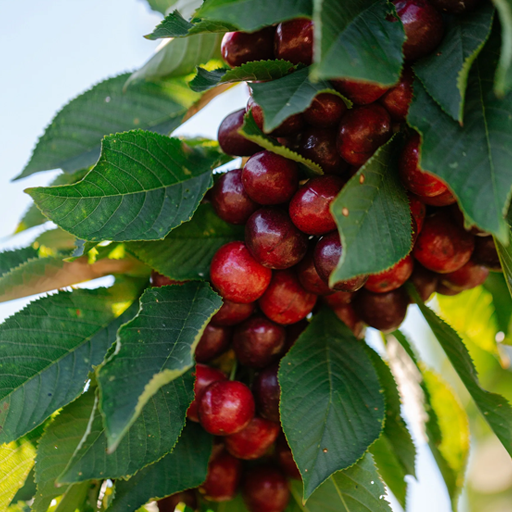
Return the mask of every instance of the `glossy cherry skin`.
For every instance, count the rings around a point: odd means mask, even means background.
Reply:
[[[198,411],[198,402],[203,392],[208,386],[214,382],[227,380],[227,376],[219,370],[202,364],[196,364],[194,390],[195,396],[194,400],[187,411],[187,418],[195,422],[199,422]]]
[[[450,190],[446,190],[446,191],[439,195],[432,197],[423,197],[422,200],[425,204],[432,206],[441,207],[451,205],[456,203],[456,198]]]
[[[269,285],[272,274],[271,270],[263,266],[254,259],[244,243],[235,241],[222,246],[213,257],[210,269],[210,277],[213,285],[225,299],[240,303],[251,303],[256,301],[263,293]]]
[[[227,452],[222,445],[215,445],[208,466],[206,481],[199,487],[199,491],[209,500],[217,502],[228,501],[235,497],[242,475],[242,462]]]
[[[342,159],[337,150],[337,131],[334,129],[310,127],[302,132],[298,144],[297,151],[304,157],[318,164],[326,174],[344,174],[348,169],[348,164]]]
[[[426,0],[393,0],[398,15],[403,24],[406,36],[406,40],[403,46],[403,52],[406,60],[416,60],[429,54],[436,49],[442,40],[444,35],[444,24],[443,19],[439,12]]]
[[[237,303],[224,299],[221,309],[212,317],[211,322],[213,325],[224,326],[233,326],[238,324],[249,318],[253,313],[255,309],[255,304],[251,303],[245,304]]]
[[[294,114],[286,119],[276,128],[269,133],[271,135],[277,137],[285,137],[299,133],[304,128],[305,122],[302,114]],[[251,111],[256,124],[261,130],[265,132],[264,127],[264,116],[262,108],[257,104],[251,96],[248,101],[246,109],[247,112]]]
[[[315,127],[320,128],[335,128],[339,123],[343,114],[346,112],[347,108],[344,101],[337,95],[329,93],[319,93],[313,100],[311,104],[304,113],[304,118],[306,122]]]
[[[344,184],[344,180],[337,176],[326,176],[324,175],[310,180],[304,185],[299,190],[293,197],[290,203],[289,209],[290,217],[294,224],[303,232],[307,234],[319,236],[330,232],[336,229],[336,223],[330,211],[330,207],[333,201],[341,190]]]
[[[275,322],[284,325],[294,324],[307,316],[312,310],[316,303],[317,296],[306,291],[301,285],[294,271],[290,270],[281,270],[279,271],[274,271],[271,283],[259,301],[260,308],[265,315]]]
[[[489,274],[489,269],[474,262],[471,260],[459,269],[451,273],[446,274],[441,277],[441,283],[446,286],[455,290],[460,291],[468,290],[479,286],[485,282]]]
[[[284,475],[278,468],[268,465],[250,468],[244,476],[242,487],[242,495],[249,512],[283,512],[287,507],[290,493],[288,483]]]
[[[276,445],[276,457],[281,467],[288,477],[293,479],[302,480],[300,473],[294,460],[291,451],[284,435],[280,435],[277,440]]]
[[[494,271],[501,272],[502,270],[501,264],[499,258],[494,240],[492,236],[487,237],[476,237],[475,242],[475,247],[472,259],[480,265],[487,267],[489,270]]]
[[[306,19],[298,18],[286,22],[280,23],[277,27],[275,35],[275,45],[274,49],[276,58],[286,60],[295,64],[300,64],[311,65],[313,57],[313,21]]]
[[[314,247],[311,247],[306,255],[297,266],[297,275],[301,284],[306,291],[319,295],[328,295],[334,293],[325,282],[319,276],[314,263]]]
[[[333,310],[338,317],[353,333],[357,338],[363,338],[365,328],[364,323],[355,311],[353,305],[350,303],[333,308]]]
[[[413,271],[414,263],[412,257],[409,255],[387,270],[377,274],[370,275],[365,285],[365,288],[375,293],[384,293],[401,287],[410,277]]]
[[[356,314],[368,325],[386,333],[391,332],[399,327],[405,318],[409,301],[408,295],[404,288],[400,288],[386,293],[374,293],[364,289],[359,292],[355,297],[352,303]]]
[[[436,290],[439,280],[440,275],[427,269],[415,261],[413,272],[409,280],[415,287],[422,301],[425,302],[429,299]]]
[[[373,103],[383,96],[389,89],[389,87],[382,86],[378,84],[367,82],[348,79],[335,79],[330,81],[335,89],[352,101],[355,105],[367,105]]]
[[[241,109],[226,116],[219,126],[217,137],[220,146],[223,152],[229,155],[236,156],[249,156],[261,150],[261,147],[245,138],[237,132],[243,124],[243,118],[245,114],[245,109]]]
[[[232,335],[232,328],[226,327],[216,326],[210,323],[206,327],[200,339],[195,351],[195,360],[200,363],[205,363],[224,353],[229,347]]]
[[[184,281],[177,281],[169,278],[159,273],[155,270],[152,270],[151,274],[150,281],[152,287],[159,287],[171,285],[182,285]]]
[[[250,389],[243,383],[236,381],[218,381],[209,385],[203,392],[199,400],[198,413],[201,424],[206,431],[212,434],[221,436],[233,434],[245,428],[254,416],[255,408],[254,400]]]
[[[264,369],[257,374],[253,382],[252,389],[258,413],[264,418],[275,423],[280,423],[279,403],[280,399],[280,388],[278,380],[278,365],[275,364]]]
[[[387,92],[380,98],[379,102],[384,106],[391,116],[392,120],[402,122],[406,119],[413,96],[413,85],[414,77],[411,67],[406,67],[403,72],[399,83]]]
[[[438,211],[433,215],[426,218],[423,228],[416,242],[413,252],[414,257],[426,268],[435,272],[444,274],[456,271],[468,262],[474,249],[474,236],[464,230],[455,224],[451,218],[444,211]]]
[[[338,232],[333,231],[320,239],[315,246],[314,255],[314,261],[318,274],[323,281],[328,285],[330,276],[336,267],[341,257],[342,249],[340,238]],[[366,283],[368,276],[360,276],[348,280],[338,282],[331,288],[336,291],[354,292],[360,289]]]
[[[374,153],[374,152],[388,140],[391,135],[391,119],[385,108],[378,104],[373,104],[354,108],[346,112],[342,119],[339,129],[337,143],[338,151],[342,158],[350,164],[357,166],[363,165]]]
[[[254,460],[262,457],[276,440],[280,432],[280,428],[279,424],[259,417],[254,417],[248,425],[241,431],[225,438],[225,445],[227,450],[234,456],[240,459],[247,460]]]
[[[233,224],[242,225],[246,223],[248,219],[260,206],[251,199],[245,190],[242,181],[242,169],[235,169],[224,174],[215,184],[210,195],[211,201],[217,215],[226,222]]]
[[[298,166],[294,161],[290,160],[269,151],[261,151],[252,156],[246,163],[243,169],[242,176],[243,185],[246,192],[251,199],[256,202],[263,205],[274,205],[289,201],[298,188],[299,179],[298,176]]]
[[[229,32],[224,35],[221,45],[221,53],[225,62],[232,67],[237,67],[247,62],[259,60],[270,60],[274,59],[274,43],[275,27],[267,27],[253,33],[241,32]]]
[[[430,0],[430,2],[438,9],[451,14],[461,14],[465,12],[473,9],[479,2],[479,0]]]
[[[245,321],[236,328],[233,338],[233,346],[237,359],[242,365],[253,368],[263,368],[275,362],[283,351],[285,346],[286,332],[284,328],[261,315],[256,315]]]
[[[194,491],[190,489],[185,491],[174,494],[163,499],[157,501],[157,504],[159,512],[175,512],[175,509],[179,503],[184,503],[190,508],[194,510],[197,508],[197,499],[196,495]]]
[[[308,237],[295,226],[286,212],[280,209],[268,207],[256,211],[248,220],[245,230],[245,239],[247,247],[254,258],[263,266],[274,269],[282,269],[289,268],[298,263],[306,253],[308,245]]]
[[[420,201],[418,197],[408,192],[408,196],[412,220],[414,241],[415,241],[420,232],[421,232],[426,214],[426,207],[424,203]]]

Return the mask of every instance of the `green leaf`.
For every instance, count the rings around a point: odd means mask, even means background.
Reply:
[[[173,80],[158,83],[146,82],[132,86],[124,93],[123,88],[130,74],[123,74],[99,83],[67,104],[54,118],[37,144],[29,162],[17,179],[28,176],[37,172],[59,168],[69,173],[81,170],[94,164],[100,155],[100,142],[105,135],[139,128],[162,134],[169,134],[180,124],[189,107],[197,100],[197,95],[191,91],[183,81]]]
[[[494,0],[494,4],[498,11],[500,17],[501,27],[501,53],[495,79],[495,89],[497,94],[502,96],[511,91],[512,87],[512,0]]]
[[[209,501],[202,504],[201,512],[247,512],[247,509],[241,495],[237,494],[233,500],[222,502],[211,502]]]
[[[509,293],[512,297],[512,243],[506,244],[501,242],[495,237],[494,239],[503,272],[503,276],[508,287]],[[511,229],[511,212],[509,212],[508,219],[509,240],[512,240],[512,237],[510,233]]]
[[[504,217],[508,209],[512,180],[511,154],[512,112],[512,93],[501,100],[495,97],[491,77],[494,73],[498,55],[496,51],[496,37],[492,37],[475,61],[469,75],[464,114],[465,123],[463,127],[444,113],[416,79],[414,86],[414,97],[407,120],[422,134],[421,167],[446,181],[456,196],[469,224],[475,224],[482,229],[495,235],[505,244],[508,239],[508,229]]]
[[[196,18],[202,18],[227,23],[241,30],[250,32],[255,31],[266,26],[299,17],[303,17],[310,18],[312,14],[312,0],[206,0],[196,14]]]
[[[137,131],[107,136],[102,143],[102,153],[99,162],[82,181],[70,186],[32,188],[27,190],[43,213],[63,229],[84,240],[93,241],[111,240],[116,241],[163,239],[171,230],[190,219],[207,190],[212,186],[211,168],[216,165],[217,158],[200,148],[190,148],[178,139],[165,137],[154,133]]]
[[[286,119],[294,114],[302,112],[308,108],[316,95],[323,92],[327,92],[338,95],[343,98],[339,93],[335,91],[329,83],[325,81],[311,82],[309,78],[309,68],[304,68],[282,78],[268,82],[251,84],[251,88],[253,92],[253,97],[256,103],[261,106],[264,114],[264,128],[265,132],[270,132],[277,127]]]
[[[383,428],[384,412],[384,400],[377,375],[362,345],[332,311],[325,309],[315,316],[308,327],[281,362],[279,373],[281,396],[280,410],[283,429],[304,482],[304,498],[308,499],[317,487],[335,472],[350,466],[360,459],[368,448],[379,436]]]
[[[507,283],[502,273],[490,273],[483,286],[487,290],[491,293],[493,300],[493,306],[495,310],[496,324],[499,330],[508,336],[510,329],[510,324],[512,316],[512,299],[507,287]],[[511,340],[507,340],[506,343],[509,344]]]
[[[151,242],[133,242],[126,245],[127,250],[133,254],[141,261],[165,276],[178,281],[187,280],[208,279],[211,261],[218,248],[231,241],[244,239],[244,227],[228,224],[217,216],[211,204],[204,204],[199,206],[191,220],[171,232],[163,241]]]
[[[277,80],[287,75],[297,67],[285,60],[263,60],[249,62],[232,69],[221,68],[209,71],[200,67],[197,70],[197,74],[190,83],[191,89],[197,92],[203,92],[212,88],[220,84],[231,83],[235,83],[245,81],[268,81]],[[256,85],[252,83],[251,87]]]
[[[147,2],[152,10],[165,14],[166,11],[175,4],[177,0],[147,0]]]
[[[312,75],[315,79],[324,79],[346,77],[389,85],[393,85],[399,80],[403,61],[402,46],[405,39],[404,29],[400,21],[391,22],[387,20],[388,15],[396,15],[394,8],[384,0],[353,0],[349,2],[341,2],[337,0],[314,0],[315,43],[314,60]]]
[[[323,174],[321,167],[317,164],[282,145],[275,139],[263,133],[256,124],[251,111],[244,117],[244,123],[239,131],[244,137],[254,142],[266,150],[271,151],[284,157],[297,162],[302,165],[306,173],[312,177]]]
[[[378,273],[389,268],[402,259],[410,252],[412,243],[412,231],[409,205],[406,193],[400,182],[397,171],[397,140],[394,139],[378,150],[375,155],[349,180],[331,206],[331,211],[337,223],[343,247],[342,256],[330,279],[332,283],[348,279],[358,275]]]
[[[199,486],[206,478],[208,463],[212,448],[212,436],[205,432],[200,425],[190,422],[185,428],[174,450],[158,462],[143,469],[127,481],[120,480],[116,482],[115,497],[107,512],[132,512],[136,510],[142,505],[152,499],[162,498],[181,491]]]
[[[44,232],[35,239],[33,243],[37,247],[43,246],[56,252],[63,251],[63,252],[71,250],[75,247],[75,237],[69,233],[59,228],[55,228]]]
[[[143,408],[141,414],[130,428],[113,454],[107,454],[107,439],[100,412],[96,406],[85,436],[58,479],[62,483],[70,483],[98,479],[129,477],[144,467],[157,461],[172,450],[181,433],[185,423],[186,412],[194,397],[194,377],[190,371],[159,389]]]
[[[100,408],[103,415],[107,434],[109,449],[112,452],[141,412],[142,408],[161,387],[174,380],[191,368],[194,363],[193,354],[204,329],[210,319],[221,306],[223,300],[204,282],[190,282],[180,286],[178,285],[146,289],[140,300],[140,309],[137,316],[119,329],[115,354],[99,369],[98,378],[100,389]]]
[[[414,65],[414,70],[426,89],[446,113],[462,124],[463,120],[465,101],[465,95],[468,82],[468,77],[472,64],[484,46],[491,32],[494,15],[494,8],[491,2],[483,2],[478,8],[461,16],[453,16],[448,20],[446,33],[441,44],[435,51]]]
[[[26,262],[31,259],[38,258],[38,251],[32,247],[28,247],[19,249],[0,252],[0,277],[11,271],[20,265]]]
[[[138,295],[138,289],[127,286],[115,286],[109,289],[83,290],[63,292],[35,301],[0,325],[0,443],[9,442],[32,430],[54,412],[79,396],[90,371],[101,362],[109,346],[114,342],[117,329],[135,313],[128,308]]]
[[[58,505],[54,512],[68,512],[77,510],[87,512],[92,512],[95,510],[87,507],[88,494],[91,486],[91,482],[84,482],[84,483],[72,485],[68,487],[58,504]]]
[[[36,485],[34,479],[34,468],[33,466],[28,474],[22,487],[18,489],[11,503],[13,504],[19,501],[25,501],[23,502],[29,501],[35,496],[36,490]]]

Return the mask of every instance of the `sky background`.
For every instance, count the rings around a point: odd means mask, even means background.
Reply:
[[[2,65],[2,78],[0,88],[0,249],[21,247],[29,243],[41,230],[34,229],[15,237],[11,237],[19,220],[30,203],[29,197],[22,192],[25,188],[48,184],[60,172],[56,171],[41,173],[11,184],[11,179],[20,173],[27,161],[36,142],[57,111],[70,100],[103,79],[140,67],[151,55],[158,43],[146,40],[142,36],[150,32],[161,19],[160,15],[151,11],[143,0],[25,0],[21,2],[13,0],[0,0],[0,50]],[[408,512],[450,512],[450,508],[446,491],[437,471],[433,466],[430,452],[423,441],[418,440],[418,481],[411,482]],[[247,94],[246,89],[241,85],[230,93],[214,100],[210,106],[176,132],[183,135],[215,137],[218,125],[225,115],[245,105]],[[22,308],[33,297],[0,305],[0,320]],[[414,311],[407,321],[408,329],[421,329],[423,320]],[[426,361],[436,362],[435,354],[424,351]],[[100,284],[110,282],[107,277]]]

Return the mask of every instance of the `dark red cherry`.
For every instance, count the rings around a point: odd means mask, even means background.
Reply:
[[[406,36],[406,40],[403,46],[403,52],[406,60],[416,60],[429,54],[436,49],[442,40],[444,35],[444,25],[443,18],[433,5],[426,0],[393,0],[398,15],[403,24]]]
[[[295,64],[300,64],[311,65],[313,57],[313,22],[308,19],[297,18],[286,22],[280,23],[277,27],[275,35],[275,54],[276,58],[286,60]]]
[[[502,268],[493,237],[489,236],[490,237],[475,237],[475,247],[472,259],[478,264],[487,267],[489,270],[494,271],[501,272]]]
[[[298,188],[298,165],[293,161],[285,158],[269,151],[261,151],[252,156],[245,164],[242,174],[243,185],[248,196],[254,201],[263,205],[274,205],[289,201]]]
[[[320,176],[310,180],[303,186],[299,190],[293,197],[290,203],[289,209],[290,217],[294,224],[302,231],[310,235],[320,236],[336,229],[336,223],[330,212],[330,206],[344,185],[344,180],[336,176]]]
[[[197,364],[195,370],[195,379],[194,390],[195,396],[194,400],[187,411],[187,418],[195,422],[199,422],[198,411],[198,402],[203,392],[208,386],[214,382],[227,380],[227,377],[220,370],[201,364]]]
[[[319,295],[326,295],[334,293],[325,282],[319,276],[314,263],[314,259],[313,255],[314,251],[314,246],[312,246],[306,255],[297,266],[297,274],[300,282],[306,291]]]
[[[388,270],[375,274],[369,276],[365,286],[366,289],[376,293],[384,293],[399,288],[408,280],[412,273],[414,264],[412,257],[408,255]]]
[[[152,270],[151,274],[150,281],[152,287],[159,287],[171,285],[181,285],[185,282],[181,281],[177,281],[169,278],[159,273],[155,270]]]
[[[254,400],[250,389],[243,383],[236,381],[218,381],[209,385],[203,392],[199,400],[198,413],[201,424],[206,431],[214,435],[222,436],[234,434],[246,427],[254,416],[255,408]]]
[[[345,161],[352,165],[363,165],[375,152],[375,151],[387,141],[391,135],[391,120],[387,111],[380,104],[372,104],[351,109],[344,114],[339,129],[337,142],[338,152]]]
[[[322,299],[327,305],[333,309],[337,307],[342,306],[348,304],[352,301],[354,294],[349,292],[338,291],[327,296]]]
[[[157,504],[159,512],[175,512],[176,507],[180,503],[185,503],[186,506],[194,510],[197,508],[197,499],[196,495],[194,491],[190,489],[185,491],[174,494],[163,499],[157,501]]]
[[[195,360],[200,363],[205,363],[225,352],[229,347],[232,335],[232,328],[226,327],[216,326],[210,323],[206,327],[200,339],[195,351]]]
[[[394,121],[403,121],[406,119],[413,96],[413,86],[414,76],[411,67],[406,67],[403,72],[399,83],[382,96],[379,101],[387,110]]]
[[[440,275],[427,269],[415,261],[413,272],[409,280],[415,287],[419,295],[423,302],[426,302],[436,290]]]
[[[237,303],[224,299],[221,309],[212,317],[211,322],[212,324],[222,326],[233,326],[239,324],[248,318],[253,314],[255,307],[255,303],[242,304],[244,303]]]
[[[210,269],[211,282],[223,298],[240,303],[251,303],[257,300],[263,293],[269,284],[272,274],[271,270],[263,266],[255,260],[243,242],[238,242],[234,241],[222,246],[213,257]]]
[[[473,9],[479,2],[479,0],[430,0],[431,3],[438,9],[446,12],[452,14],[461,14],[465,12]]]
[[[269,133],[271,135],[277,137],[285,137],[297,134],[299,132],[304,128],[305,122],[302,114],[298,113],[291,116],[286,119],[276,128]],[[251,111],[256,125],[264,132],[264,116],[262,108],[257,104],[251,96],[248,101],[246,109],[247,112]]]
[[[422,200],[425,204],[432,206],[441,207],[451,205],[456,203],[456,198],[450,190],[446,190],[446,191],[439,195],[432,197],[423,197]]]
[[[242,474],[242,462],[227,452],[222,445],[215,445],[208,466],[206,481],[199,487],[199,491],[209,500],[217,502],[229,501],[235,497]]]
[[[356,313],[352,304],[348,302],[348,304],[341,305],[332,309],[338,317],[353,333],[357,338],[362,338],[364,333],[364,323],[361,319]]]
[[[254,460],[262,457],[276,440],[280,432],[280,428],[279,424],[259,417],[254,417],[248,425],[241,431],[235,434],[225,437],[225,443],[226,449],[234,456],[240,459],[247,460]]]
[[[413,236],[415,241],[420,232],[421,232],[426,214],[426,207],[424,203],[420,201],[418,197],[408,192],[408,196],[409,202],[411,215],[413,222]]]
[[[312,310],[316,303],[317,296],[306,291],[301,285],[294,271],[290,270],[273,271],[272,280],[268,288],[259,301],[260,308],[265,315],[272,320],[277,323],[285,325],[293,324],[305,318]]]
[[[314,254],[314,260],[315,266],[320,277],[325,283],[329,284],[329,277],[336,267],[341,257],[342,249],[340,238],[338,232],[334,231],[320,238],[315,247]],[[348,280],[338,282],[331,288],[336,291],[354,292],[360,289],[366,282],[368,276],[360,276]]]
[[[223,152],[229,155],[236,156],[249,156],[261,150],[261,147],[239,134],[238,131],[243,124],[243,118],[245,114],[245,109],[241,109],[226,116],[219,126],[217,138],[220,146]]]
[[[379,84],[367,82],[348,79],[337,79],[333,80],[330,80],[335,89],[345,96],[357,105],[367,105],[376,101],[386,93],[389,89],[389,87],[379,85]]]
[[[279,464],[288,477],[299,480],[301,480],[301,476],[296,464],[293,458],[291,450],[288,445],[288,444],[284,435],[280,435],[277,440],[276,445],[276,456]]]
[[[267,27],[255,32],[250,33],[244,32],[229,32],[224,35],[221,45],[221,53],[225,62],[232,67],[236,67],[251,61],[262,60],[270,60],[274,59],[274,43],[275,27]]]
[[[254,368],[263,368],[275,362],[283,351],[285,346],[286,330],[281,326],[271,321],[267,318],[261,315],[255,315],[238,326],[235,330],[233,338],[233,346],[237,359],[242,365]]]
[[[455,290],[460,291],[468,290],[479,286],[485,282],[489,274],[489,269],[476,263],[472,260],[469,260],[464,266],[453,272],[445,274],[441,277],[441,283],[446,286]]]
[[[267,207],[259,210],[250,217],[245,227],[245,239],[247,247],[256,261],[269,268],[278,269],[289,268],[298,263],[305,255],[308,245],[308,237],[293,224],[286,211],[277,208]]]
[[[226,222],[239,225],[245,224],[250,216],[260,207],[251,199],[245,190],[242,181],[242,169],[236,169],[226,173],[217,181],[212,190],[211,195],[211,202],[217,215]]]
[[[461,293],[462,292],[456,289],[448,286],[447,286],[443,283],[440,280],[437,285],[436,290],[437,293],[442,295],[449,296],[455,296]]]
[[[345,103],[342,98],[334,94],[328,93],[319,93],[313,100],[311,104],[304,113],[304,119],[311,125],[320,128],[335,128],[339,123],[343,114],[346,112],[347,108]]]
[[[286,353],[292,347],[300,336],[305,330],[309,325],[308,319],[302,319],[302,320],[293,324],[288,325],[287,329],[286,342]]]
[[[242,495],[249,512],[283,512],[287,507],[290,493],[288,483],[282,472],[276,467],[269,465],[264,465],[250,468],[244,476],[242,487]]]
[[[386,293],[374,293],[364,289],[359,292],[355,297],[352,303],[356,314],[368,325],[386,333],[397,329],[401,324],[405,318],[409,301],[408,295],[404,288],[400,288]]]
[[[253,382],[252,389],[256,405],[256,409],[262,417],[276,423],[280,422],[279,404],[280,398],[280,388],[278,380],[278,365],[275,364],[264,369],[258,373]]]

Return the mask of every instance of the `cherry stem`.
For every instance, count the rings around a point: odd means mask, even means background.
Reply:
[[[238,361],[235,359],[231,370],[229,380],[234,382],[236,374],[238,365]]]

